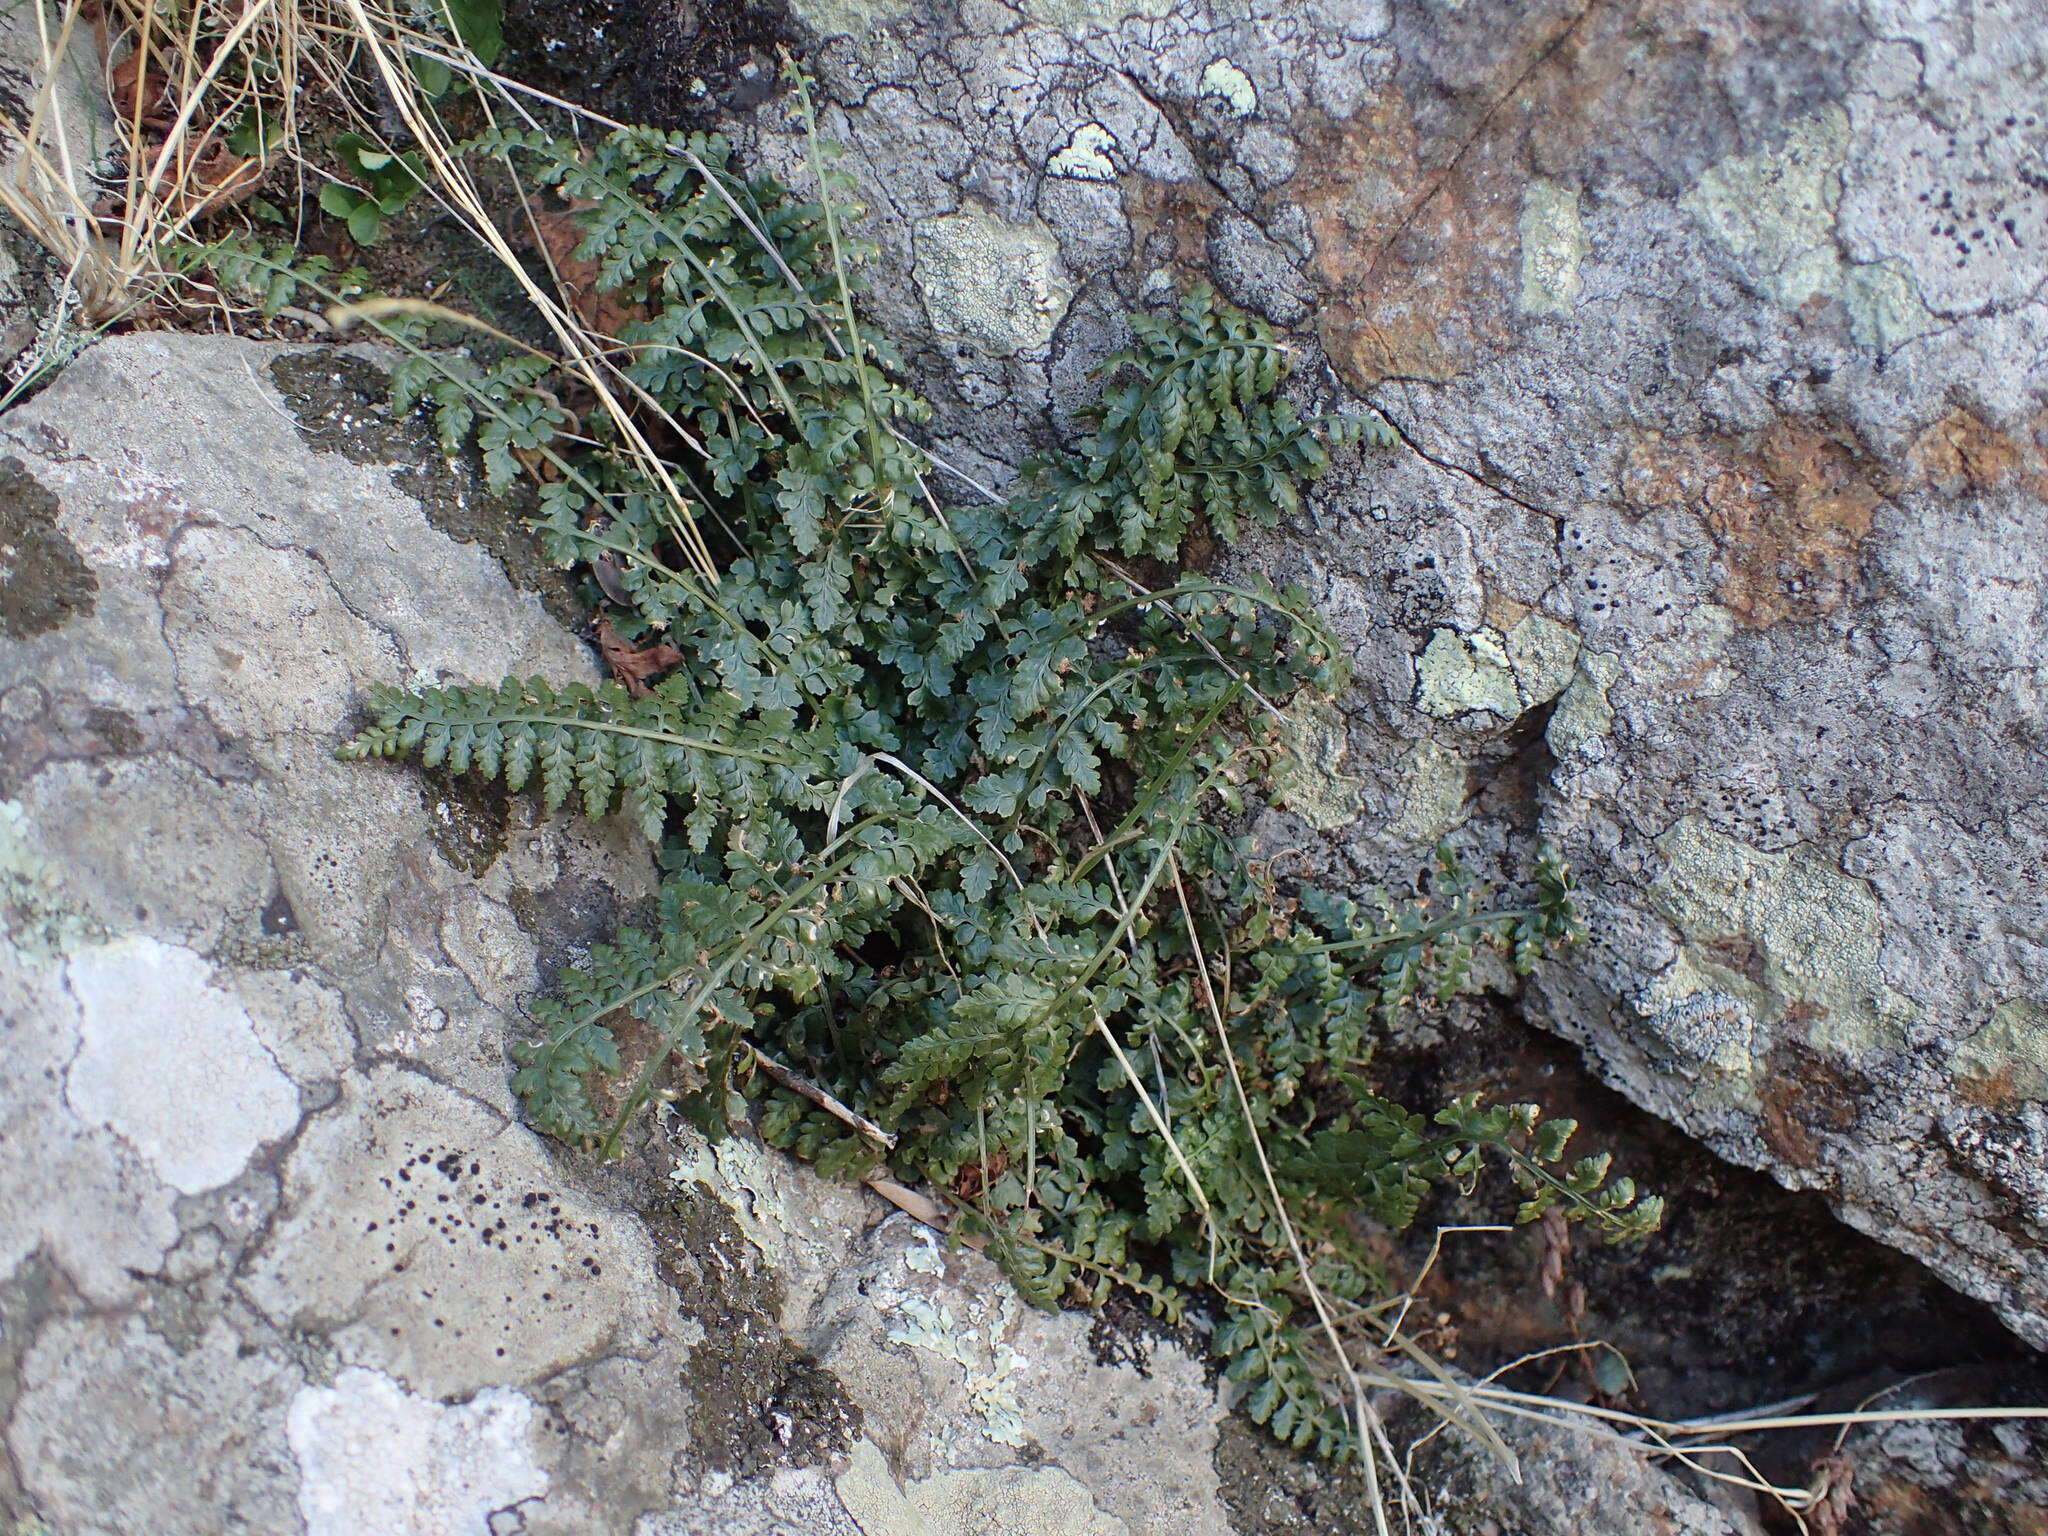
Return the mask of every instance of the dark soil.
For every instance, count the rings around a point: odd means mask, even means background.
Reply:
[[[0,634],[12,639],[26,639],[55,630],[75,616],[91,613],[99,583],[77,550],[56,526],[57,497],[29,474],[19,458],[0,459]]]
[[[1604,1394],[1591,1351],[1520,1368],[1506,1379],[1517,1387],[1679,1418],[1721,1413],[1814,1393],[1828,1406],[1851,1406],[1871,1393],[1932,1371],[2002,1382],[2004,1391],[2048,1388],[2048,1362],[2005,1329],[1989,1308],[1955,1293],[1917,1262],[1838,1221],[1818,1193],[1786,1190],[1761,1173],[1730,1165],[1596,1081],[1572,1047],[1524,1023],[1505,1005],[1483,1009],[1430,1045],[1386,1050],[1377,1061],[1382,1088],[1405,1103],[1435,1103],[1474,1089],[1492,1099],[1536,1102],[1585,1126],[1573,1151],[1610,1150],[1616,1170],[1668,1199],[1663,1230],[1641,1245],[1606,1248],[1575,1228],[1545,1291],[1546,1236],[1541,1228],[1447,1237],[1414,1319],[1435,1347],[1467,1371],[1488,1372],[1524,1354],[1577,1340],[1606,1340],[1626,1359],[1634,1385]],[[1483,1187],[1473,1199],[1439,1198],[1394,1245],[1404,1275],[1419,1269],[1437,1225],[1508,1220],[1512,1194]],[[1826,1449],[1781,1436],[1759,1448],[1760,1461],[1787,1471]],[[1609,1389],[1619,1384],[1615,1361],[1604,1372]]]
[[[508,0],[504,25],[508,49],[500,70],[530,85],[624,122],[667,127],[707,125],[719,113],[750,109],[778,89],[781,49],[794,49],[799,31],[785,0]]]
[[[707,1468],[737,1473],[821,1464],[844,1452],[861,1433],[862,1413],[837,1379],[783,1334],[778,1321],[782,1298],[779,1281],[758,1267],[758,1257],[725,1206],[707,1188],[692,1185],[677,1192],[665,1207],[642,1212],[657,1245],[657,1267],[663,1279],[674,1288],[683,1311],[703,1325],[707,1337],[692,1353],[689,1369],[693,1451]]]

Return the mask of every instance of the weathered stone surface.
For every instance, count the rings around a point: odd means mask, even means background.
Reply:
[[[1831,1501],[1842,1512],[1835,1529],[1868,1532],[1872,1536],[1905,1536],[1921,1530],[1954,1530],[1966,1536],[2003,1536],[2048,1528],[2048,1437],[2037,1423],[1963,1421],[1899,1422],[1855,1434],[1832,1464]]]
[[[1033,269],[1064,273],[1046,343],[917,353],[941,453],[986,480],[1064,431],[1130,305],[1202,276],[1289,330],[1305,353],[1303,403],[1381,413],[1409,448],[1342,467],[1313,508],[1239,556],[1307,586],[1348,643],[1358,680],[1342,731],[1307,726],[1313,769],[1264,830],[1369,888],[1451,831],[1482,867],[1524,868],[1535,834],[1556,839],[1584,877],[1593,943],[1540,977],[1530,1001],[1625,1093],[1736,1159],[1827,1194],[1847,1219],[1925,1260],[2037,1343],[2048,1342],[2048,1185],[2042,1182],[2039,1013],[2048,979],[2043,665],[2048,663],[2048,301],[2048,35],[2034,6],[1981,0],[1928,11],[1860,0],[1442,6],[1357,0],[1024,5],[799,2],[833,135],[876,212],[878,322],[948,341],[923,232],[940,227],[1033,231]],[[771,104],[753,124],[760,156],[799,183],[808,177],[799,138]]]

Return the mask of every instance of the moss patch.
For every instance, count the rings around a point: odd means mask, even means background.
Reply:
[[[93,611],[99,582],[75,547],[56,526],[57,498],[29,474],[19,458],[0,459],[0,635],[19,640],[51,632],[74,617]]]
[[[657,1269],[675,1290],[684,1312],[702,1325],[706,1336],[693,1353],[687,1383],[693,1398],[690,1414],[693,1452],[708,1469],[730,1472],[819,1465],[843,1453],[861,1433],[862,1412],[835,1377],[785,1336],[779,1324],[783,1288],[764,1265],[726,1206],[705,1185],[683,1185],[666,1208],[647,1214],[647,1223],[658,1245]]]

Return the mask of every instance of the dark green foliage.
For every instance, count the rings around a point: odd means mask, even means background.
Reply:
[[[355,182],[331,181],[322,186],[318,201],[322,211],[345,222],[351,238],[359,245],[372,245],[381,237],[383,220],[401,210],[423,186],[425,171],[417,153],[392,153],[359,134],[343,134],[335,141],[335,153]]]
[[[522,468],[514,450],[536,452],[549,447],[567,423],[567,413],[543,387],[552,369],[546,359],[519,353],[481,363],[469,355],[417,351],[400,360],[391,371],[391,391],[393,408],[404,411],[422,402],[429,404],[441,447],[452,456],[473,441],[480,450],[489,488],[502,494],[519,476]]]
[[[293,249],[246,234],[233,234],[205,244],[179,243],[164,252],[169,269],[185,276],[204,275],[232,297],[253,304],[265,318],[273,318],[288,306],[305,303],[326,304],[352,301],[362,296],[369,286],[369,276],[358,268],[338,270],[330,259],[318,254],[302,257]]]
[[[927,459],[895,432],[925,417],[886,346],[853,327],[837,213],[733,173],[718,139],[631,130],[584,148],[513,134],[475,145],[574,200],[604,288],[645,315],[624,328],[631,380],[668,415],[641,424],[670,451],[685,510],[653,484],[612,423],[572,452],[553,445],[540,531],[557,560],[593,566],[622,631],[659,634],[681,661],[649,697],[539,683],[378,694],[354,754],[411,755],[602,815],[621,808],[661,845],[660,924],[602,947],[537,1010],[545,1037],[520,1048],[517,1086],[536,1122],[557,1135],[614,1149],[627,1116],[661,1091],[713,1134],[749,1112],[766,1138],[849,1177],[883,1166],[885,1147],[784,1082],[791,1071],[880,1125],[892,1174],[940,1192],[1031,1299],[1052,1306],[1130,1284],[1168,1314],[1196,1301],[1221,1308],[1215,1339],[1253,1414],[1284,1439],[1343,1455],[1351,1441],[1322,1356],[1305,1342],[1309,1279],[1335,1304],[1368,1301],[1383,1284],[1353,1218],[1405,1225],[1432,1182],[1468,1183],[1492,1159],[1521,1187],[1523,1220],[1558,1206],[1619,1236],[1644,1230],[1657,1213],[1594,1159],[1562,1167],[1570,1125],[1460,1099],[1431,1118],[1378,1099],[1365,1076],[1379,1023],[1421,990],[1458,987],[1476,944],[1494,945],[1524,970],[1572,925],[1563,870],[1545,860],[1529,906],[1485,912],[1447,860],[1426,900],[1380,911],[1280,883],[1225,830],[1282,749],[1266,707],[1342,683],[1337,651],[1296,594],[1161,572],[1192,528],[1274,523],[1358,426],[1298,417],[1283,393],[1290,358],[1268,328],[1201,293],[1134,322],[1078,450],[1036,463],[1007,504],[940,507],[923,481]],[[627,1065],[614,1030],[630,1017],[658,1047]],[[1290,1219],[1315,1269],[1305,1277],[1292,1255]]]

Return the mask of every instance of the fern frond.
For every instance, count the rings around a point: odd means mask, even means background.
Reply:
[[[514,793],[534,784],[550,812],[572,802],[587,816],[604,817],[622,805],[651,840],[659,840],[671,799],[687,811],[708,803],[728,817],[787,800],[815,800],[814,778],[821,765],[816,743],[795,732],[789,716],[771,712],[744,719],[735,709],[698,706],[680,681],[635,698],[617,684],[552,686],[541,678],[511,679],[496,688],[444,687],[413,693],[386,687],[370,690],[365,703],[374,721],[339,751],[346,758],[417,756],[424,766],[501,781]]]
[[[902,429],[928,417],[887,340],[859,327],[858,259],[820,153],[817,202],[740,174],[717,137],[630,129],[579,145],[516,129],[474,142],[570,200],[599,289],[635,307],[617,354],[702,521],[728,541],[721,563],[692,562],[671,498],[624,443],[630,422],[589,422],[571,452],[545,365],[522,358],[400,373],[399,399],[426,403],[447,446],[479,443],[496,484],[547,445],[537,530],[550,557],[585,569],[620,634],[660,639],[674,666],[650,693],[542,681],[375,692],[348,757],[410,757],[596,816],[624,813],[662,848],[657,925],[597,947],[534,1009],[543,1037],[516,1047],[518,1093],[544,1130],[612,1150],[629,1115],[673,1081],[677,1108],[711,1135],[751,1107],[765,1138],[845,1177],[879,1167],[878,1143],[789,1089],[799,1079],[882,1128],[891,1174],[947,1192],[1025,1296],[1051,1306],[1130,1285],[1166,1314],[1204,1298],[1224,1308],[1212,1341],[1253,1416],[1286,1442],[1341,1457],[1354,1449],[1328,1337],[1302,1331],[1312,1293],[1354,1303],[1385,1282],[1355,1223],[1408,1224],[1431,1188],[1502,1169],[1526,1220],[1559,1210],[1619,1237],[1641,1234],[1659,1211],[1596,1156],[1565,1160],[1570,1124],[1463,1099],[1431,1115],[1381,1099],[1360,1074],[1384,1019],[1465,986],[1481,946],[1526,969],[1575,929],[1565,871],[1545,854],[1527,904],[1490,911],[1448,858],[1429,902],[1376,912],[1279,881],[1234,834],[1280,754],[1257,709],[1340,686],[1342,653],[1298,593],[1192,577],[1148,590],[1126,557],[1171,564],[1198,526],[1228,537],[1291,517],[1339,448],[1393,439],[1381,420],[1303,416],[1287,395],[1293,354],[1269,326],[1200,290],[1131,322],[1131,345],[1105,362],[1079,448],[1034,465],[1003,505],[942,507]],[[1313,1273],[1302,1274],[1289,1221],[1310,1231]],[[620,1033],[631,1022],[635,1075],[623,1084]],[[752,1072],[756,1049],[787,1070]]]

